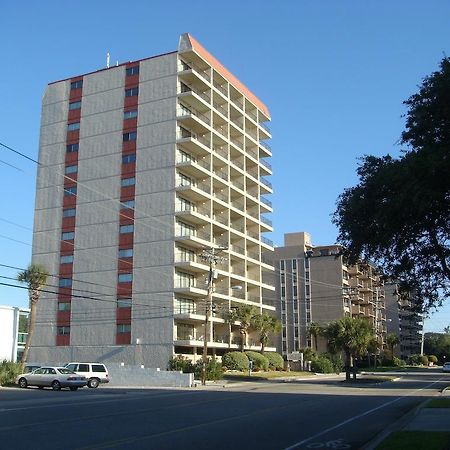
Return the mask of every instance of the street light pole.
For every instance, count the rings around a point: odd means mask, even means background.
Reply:
[[[210,331],[209,330],[209,321],[213,308],[212,296],[214,289],[214,269],[216,264],[225,260],[225,258],[217,254],[227,249],[223,247],[217,248],[209,248],[202,251],[200,257],[209,264],[207,295],[205,309],[204,332],[204,340],[202,362],[202,372],[201,381],[202,385],[206,385],[207,348]]]

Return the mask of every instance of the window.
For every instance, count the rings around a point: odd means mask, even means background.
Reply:
[[[280,269],[281,271],[285,270],[285,262],[284,260],[280,260]]]
[[[139,88],[138,87],[134,87],[125,90],[125,97],[127,97],[138,96],[139,90]]]
[[[293,297],[297,297],[298,293],[297,290],[297,286],[295,285],[293,285]]]
[[[64,209],[63,212],[63,216],[64,218],[71,217],[75,217],[76,213],[76,209],[75,208],[72,208],[68,209]]]
[[[100,364],[93,364],[92,367],[92,372],[106,372],[106,369],[104,365]]]
[[[132,299],[130,298],[120,298],[118,299],[117,300],[117,308],[130,308],[132,305]]]
[[[135,118],[137,117],[139,111],[135,110],[124,111],[124,120]]]
[[[57,334],[60,335],[70,335],[70,327],[68,326],[60,326],[58,327],[57,328]]]
[[[128,67],[126,70],[126,76],[129,76],[139,74],[139,65],[135,65],[137,66]]]
[[[60,258],[60,264],[66,264],[73,263],[73,259],[74,259],[73,255],[62,255]]]
[[[175,286],[178,287],[194,287],[195,285],[195,276],[191,274],[183,272],[176,271]]]
[[[77,173],[78,168],[77,165],[74,165],[70,166],[66,166],[65,169],[65,174],[68,174]]]
[[[297,261],[298,260],[294,259],[292,261],[292,270],[296,270],[297,268]]]
[[[176,256],[176,260],[182,262],[194,261],[195,257],[195,252],[192,250],[182,247],[177,247]]]
[[[282,286],[281,289],[281,297],[285,297],[286,295],[286,291],[285,286]]]
[[[118,254],[119,258],[124,258],[133,257],[133,249],[131,248],[127,249],[120,249]]]
[[[74,232],[72,231],[70,232],[62,232],[61,239],[61,240],[65,241],[69,241],[74,239]]]
[[[193,179],[181,173],[178,173],[178,185],[181,186],[189,186],[193,184],[194,184]]]
[[[123,178],[121,181],[121,185],[122,187],[126,187],[135,185],[135,177],[132,177],[128,178]]]
[[[131,132],[128,132],[123,134],[123,140],[124,142],[131,141],[135,141],[137,138],[137,132],[135,131]]]
[[[133,209],[135,204],[135,201],[133,200],[128,200],[126,201],[122,201],[120,207],[120,209]]]
[[[309,257],[305,257],[304,262],[305,269],[309,269],[310,265],[310,259]]]
[[[177,323],[177,340],[190,340],[194,339],[194,326],[192,325],[179,323],[178,325]]]
[[[68,144],[66,147],[66,152],[70,153],[71,152],[75,152],[79,150],[79,145],[78,143],[74,143],[72,144]]]
[[[61,302],[59,303],[58,304],[58,311],[70,311],[71,307],[71,303],[67,302]]]
[[[77,101],[75,102],[69,103],[69,110],[73,110],[80,109],[81,107],[81,101]]]
[[[310,287],[309,285],[305,285],[305,290],[306,296],[309,296],[310,294]]]
[[[118,281],[119,283],[124,282],[131,282],[133,278],[132,274],[130,273],[123,273],[118,275]]]
[[[175,301],[175,312],[176,314],[191,313],[195,313],[196,309],[194,300],[189,299],[185,298],[176,298]]]
[[[176,207],[177,211],[191,211],[195,210],[195,205],[191,202],[181,197],[177,197],[177,202]]]
[[[77,81],[71,82],[71,90],[76,89],[82,88],[83,84],[83,80],[79,80]]]
[[[77,372],[88,372],[90,371],[89,366],[88,364],[80,364],[79,363]]]
[[[59,281],[59,287],[71,287],[72,285],[72,279],[70,278],[60,278]]]
[[[130,333],[131,331],[131,324],[118,324],[117,327],[117,333]]]
[[[68,124],[68,131],[75,131],[80,129],[80,123],[78,122],[74,122],[76,123],[72,123]]]
[[[77,187],[75,186],[64,187],[64,196],[71,196],[76,195],[77,191]]]
[[[129,154],[127,155],[123,155],[122,158],[122,163],[125,164],[131,163],[136,161],[136,155],[134,154]]]
[[[186,224],[186,223],[179,221],[177,223],[177,229],[178,227],[177,234],[180,236],[188,236],[195,235],[195,231],[196,231],[194,226]]]
[[[126,225],[121,225],[119,230],[120,234],[131,233],[134,231],[134,226],[133,224],[130,224]]]

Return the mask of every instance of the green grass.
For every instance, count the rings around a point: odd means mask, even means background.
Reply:
[[[313,376],[314,374],[310,372],[300,372],[292,371],[288,372],[282,371],[269,371],[267,372],[252,372],[251,376],[248,375],[248,372],[226,372],[224,376],[225,379],[232,380],[248,381],[251,380],[265,380],[278,378],[302,376]]]
[[[450,440],[450,433],[444,432],[412,431],[400,431],[390,434],[378,447],[377,445],[376,450],[398,450],[402,449],[415,450],[445,450],[449,448]]]
[[[450,408],[450,398],[434,398],[436,399],[431,399],[425,406],[425,407],[430,408]]]
[[[379,372],[398,371],[408,371],[415,370],[427,367],[425,366],[403,366],[399,367],[391,366],[380,366],[376,368],[364,368],[360,369],[361,371],[368,372]]]

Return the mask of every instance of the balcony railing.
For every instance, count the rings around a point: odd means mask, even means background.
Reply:
[[[207,147],[211,146],[210,145],[210,141],[203,136],[205,135],[200,135],[189,130],[183,131],[179,130],[177,133],[177,139],[182,139],[191,138],[196,140],[201,143]]]
[[[210,82],[211,78],[210,76],[206,71],[201,69],[196,65],[191,62],[187,63],[181,60],[178,66],[178,71],[180,72],[188,70],[193,70],[197,73],[203,78],[209,82]]]
[[[210,163],[204,160],[199,160],[196,158],[183,152],[184,153],[178,153],[176,163],[179,164],[191,164],[200,166],[208,170],[210,170]]]
[[[272,207],[272,202],[264,197],[262,196],[261,195],[260,200],[261,202],[270,207]]]
[[[261,216],[260,219],[262,222],[271,227],[272,227],[272,220],[265,218],[267,217]]]
[[[271,164],[264,160],[265,159],[261,159],[259,160],[261,164],[265,167],[270,170],[272,170],[272,168]]]
[[[270,129],[265,123],[261,122],[258,124],[266,131],[270,134]]]
[[[199,119],[209,125],[210,125],[211,121],[210,117],[204,114],[199,112],[192,108],[187,108],[186,106],[182,105],[178,105],[177,110],[177,115],[178,117],[189,116],[193,116]]]
[[[261,146],[269,151],[271,151],[271,148],[269,144],[263,141],[260,141],[259,143]]]
[[[264,237],[265,236],[261,236],[261,241],[266,244],[273,247],[273,241],[269,239]]]
[[[178,94],[182,94],[188,92],[194,93],[200,97],[204,100],[209,104],[211,99],[210,95],[207,94],[206,91],[200,91],[196,89],[190,85],[183,83],[183,85],[178,88],[177,92]]]
[[[28,333],[18,333],[18,341],[17,339],[18,344],[23,345],[25,345],[27,339]]]
[[[271,190],[272,188],[272,183],[269,182],[266,178],[262,177],[260,179],[261,183],[270,188]]]

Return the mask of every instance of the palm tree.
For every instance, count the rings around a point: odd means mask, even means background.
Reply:
[[[254,325],[254,318],[257,314],[257,309],[253,306],[241,304],[236,310],[236,321],[240,321],[239,329],[241,336],[241,352],[243,352],[245,347],[247,347],[248,333],[249,329]]]
[[[282,327],[281,322],[273,316],[266,313],[262,314],[257,314],[253,319],[253,325],[255,329],[259,331],[260,335],[261,351],[262,354],[269,340],[269,333],[279,333]]]
[[[231,348],[232,334],[232,325],[236,322],[237,318],[237,308],[233,307],[225,313],[224,316],[225,323],[229,324],[228,325],[228,348]]]
[[[392,363],[394,359],[394,347],[398,345],[400,342],[400,340],[399,336],[395,333],[389,333],[386,338],[386,342],[391,352],[391,359]]]
[[[308,329],[308,333],[312,336],[310,337],[315,339],[311,339],[311,348],[316,351],[318,350],[318,337],[322,332],[323,327],[317,322],[310,322]]]
[[[22,283],[26,283],[28,286],[29,304],[30,310],[28,332],[26,343],[21,362],[22,368],[27,360],[30,346],[34,331],[36,319],[36,309],[40,296],[42,288],[45,286],[49,275],[44,266],[37,264],[30,264],[26,270],[18,273],[17,280]]]
[[[365,319],[360,318],[345,317],[337,321],[332,322],[322,331],[323,335],[327,338],[329,351],[332,353],[344,352],[346,357],[346,380],[350,381],[350,373],[354,366],[354,358],[366,352],[374,333],[371,325]]]

